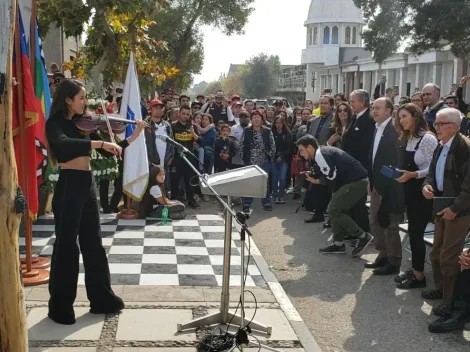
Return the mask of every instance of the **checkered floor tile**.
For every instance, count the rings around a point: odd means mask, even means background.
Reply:
[[[135,220],[119,220],[110,215],[101,215],[102,241],[107,253],[113,285],[168,285],[191,286],[221,286],[223,269],[224,221],[219,215],[198,215],[182,220],[174,221],[162,226],[157,219]],[[33,255],[51,256],[55,238],[53,217],[44,216],[38,219],[33,226]],[[239,287],[241,279],[240,235],[234,227],[232,234],[231,269],[230,285]],[[261,286],[265,283],[253,259],[251,257],[245,286]],[[84,284],[84,275],[83,260],[80,255],[80,265],[79,284]],[[20,253],[24,255],[24,238],[20,238]]]

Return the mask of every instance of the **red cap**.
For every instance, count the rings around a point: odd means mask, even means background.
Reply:
[[[233,106],[243,106],[243,103],[241,101],[237,101],[233,103]]]
[[[156,99],[152,100],[149,104],[149,107],[150,109],[155,106],[162,105],[160,106],[165,106],[165,104],[163,104],[160,100]]]
[[[236,100],[240,100],[240,96],[238,95],[232,95],[231,101]]]

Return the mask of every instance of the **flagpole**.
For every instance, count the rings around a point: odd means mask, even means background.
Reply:
[[[29,186],[27,181],[28,167],[25,155],[25,131],[24,120],[25,116],[24,109],[23,75],[21,45],[19,17],[20,16],[16,15],[15,42],[15,51],[17,100],[17,108],[19,124],[20,147],[22,172],[21,177],[23,188],[23,194],[26,195],[31,194],[27,191]],[[27,207],[23,215],[24,221],[25,236],[26,262],[25,268],[22,272],[23,281],[25,286],[31,286],[44,284],[49,281],[49,273],[44,270],[32,268],[32,220],[29,214],[29,208]]]
[[[33,87],[36,79],[36,31],[37,11],[37,7],[36,0],[32,0],[31,3],[30,31],[30,46],[29,50],[30,66],[31,76],[33,80]],[[31,253],[30,257],[31,267],[33,269],[45,269],[50,267],[50,261],[48,258],[33,256]],[[28,270],[28,258],[21,258],[22,268]],[[28,212],[29,221],[31,225],[31,232],[32,230],[32,221]],[[26,214],[25,216],[25,231],[26,229]]]
[[[2,315],[0,322],[0,351],[9,351],[28,352],[28,342],[24,301],[24,293],[21,280],[19,261],[19,249],[18,236],[20,217],[15,211],[14,206],[17,188],[17,174],[13,142],[12,119],[12,109],[13,93],[12,78],[14,74],[12,70],[12,63],[14,36],[17,13],[17,0],[1,0],[0,5],[0,45],[4,50],[0,51],[0,73],[4,78],[5,89],[1,95],[0,104],[0,142],[3,146],[0,150],[0,182],[2,190],[0,194],[0,234],[0,293],[0,311]]]

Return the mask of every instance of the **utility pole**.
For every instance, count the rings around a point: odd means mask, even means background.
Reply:
[[[19,256],[19,248],[18,237],[21,214],[15,212],[15,199],[17,195],[18,179],[13,143],[12,122],[12,106],[14,86],[12,80],[12,59],[16,17],[17,13],[17,0],[0,0],[0,352],[27,352],[28,348],[27,330],[25,316],[24,299]]]

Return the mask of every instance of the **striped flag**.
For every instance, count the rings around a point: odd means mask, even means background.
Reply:
[[[138,201],[142,200],[147,187],[148,181],[149,169],[145,139],[144,133],[140,133],[142,134],[130,145],[126,148],[124,157],[123,178],[123,192],[134,200]],[[122,98],[120,113],[123,118],[135,121],[142,120],[141,99],[139,84],[135,65],[133,52],[131,52]],[[126,132],[126,138],[132,135],[136,125],[128,125]]]
[[[45,127],[45,122],[49,116],[51,101],[50,91],[42,46],[41,38],[39,34],[38,22],[36,18],[35,25],[35,46],[34,50],[35,54],[34,56],[35,60],[35,71],[34,84],[35,94],[40,103],[42,114],[40,117],[39,126]],[[36,140],[36,146],[40,151],[43,156],[43,160],[38,164],[37,173],[39,179],[37,183],[41,184],[45,178],[46,171],[48,167],[48,155],[44,137],[44,131],[38,133]]]

